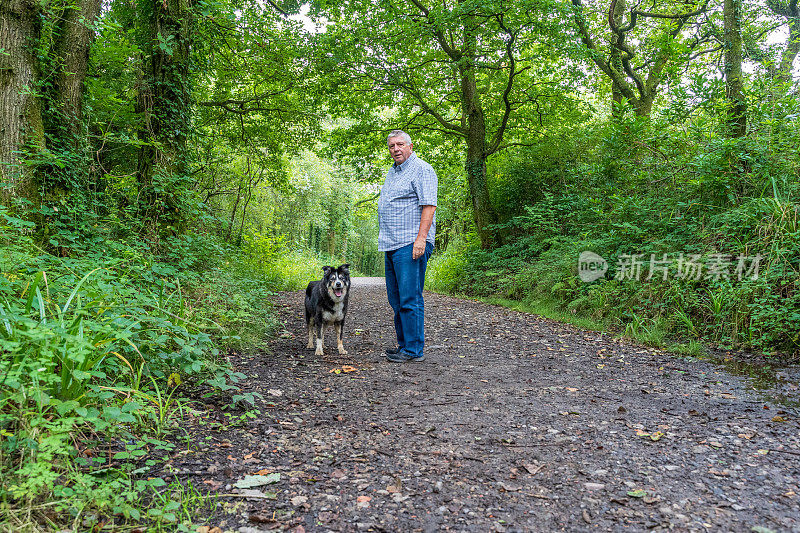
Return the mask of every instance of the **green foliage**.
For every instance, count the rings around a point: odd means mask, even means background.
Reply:
[[[485,251],[458,239],[431,260],[431,286],[434,290],[515,299],[597,320],[642,342],[663,347],[676,339],[701,340],[721,346],[800,354],[800,287],[797,282],[800,269],[800,234],[797,199],[799,166],[755,134],[732,142],[718,137],[713,131],[680,133],[666,124],[633,119],[594,127],[594,139],[587,130],[560,145],[533,149],[532,156],[541,165],[529,166],[527,150],[497,166],[494,172],[508,172],[497,179],[495,196],[509,198],[509,209],[499,229],[506,235],[504,246]],[[675,259],[680,252],[706,265],[719,255],[732,261],[728,277],[701,276],[698,280],[680,277],[673,263],[665,281],[658,274],[647,281],[649,257],[661,258],[666,253]],[[605,279],[586,284],[577,277],[577,258],[585,249],[605,257],[610,267]],[[645,265],[640,279],[613,279],[625,254],[641,254]],[[760,255],[758,278],[736,275],[737,257]],[[779,136],[771,130],[773,147],[795,138],[795,131],[783,130]],[[605,146],[601,152],[593,153],[591,146]],[[694,344],[683,351],[698,352]]]
[[[24,232],[31,224],[0,209],[0,366],[0,469],[4,472],[0,500],[9,521],[0,525],[20,531],[25,515],[41,517],[38,510],[41,503],[79,524],[90,515],[95,523],[112,517],[116,522],[141,519],[176,524],[178,510],[169,505],[154,508],[164,490],[142,477],[171,444],[158,440],[176,429],[175,422],[181,418],[187,401],[181,398],[181,382],[187,380],[232,395],[232,403],[253,404],[257,395],[240,393],[237,382],[244,378],[218,357],[220,345],[241,343],[240,330],[258,330],[262,340],[270,322],[262,298],[273,287],[261,281],[250,291],[237,294],[241,308],[222,296],[246,285],[247,281],[232,282],[231,270],[223,264],[223,258],[236,259],[236,253],[201,237],[185,237],[169,241],[165,252],[157,257],[140,244],[108,241],[71,244],[72,256],[58,257],[41,251]],[[108,454],[92,454],[88,459],[77,450],[107,447],[115,464],[107,464]],[[252,313],[244,320],[221,324],[219,318],[241,312],[242,307]],[[208,306],[207,294],[220,295],[216,306]]]
[[[283,239],[260,235],[248,238],[245,242],[244,251],[246,267],[254,276],[281,290],[297,290],[305,287],[309,281],[320,277],[321,268],[323,264],[321,257],[314,257],[310,252],[292,250],[287,247]]]
[[[448,247],[442,252],[434,254],[430,260],[425,279],[426,287],[431,290],[459,294],[467,292],[465,275],[475,271],[470,262],[470,257],[479,247],[479,242],[476,235],[470,234],[457,238],[449,243]]]

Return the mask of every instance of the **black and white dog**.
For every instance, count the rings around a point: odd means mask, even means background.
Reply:
[[[315,355],[323,355],[323,342],[325,329],[335,325],[338,352],[342,355],[347,354],[342,341],[343,328],[348,306],[350,285],[349,264],[344,264],[336,268],[329,266],[323,266],[324,275],[322,281],[311,281],[306,289],[305,304],[305,318],[308,331],[308,343],[307,348],[314,348],[314,341],[316,337],[316,348]]]

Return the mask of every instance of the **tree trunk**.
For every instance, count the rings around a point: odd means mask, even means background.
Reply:
[[[140,83],[136,110],[144,115],[145,128],[139,132],[139,139],[144,142],[140,150],[137,168],[137,180],[146,216],[165,225],[175,226],[181,217],[179,210],[180,196],[185,193],[181,186],[186,179],[188,166],[186,145],[188,136],[191,106],[190,99],[189,64],[191,45],[192,0],[160,0],[154,3],[151,18],[151,37],[146,49],[145,74]]]
[[[246,220],[246,212],[250,202],[252,195],[252,189],[248,189],[247,195],[243,206],[242,213],[242,217],[238,234],[236,241],[236,246],[241,247],[243,236],[243,230]]]
[[[656,93],[654,91],[650,92],[638,100],[635,104],[635,115],[639,117],[648,117],[651,115],[655,97]]]
[[[79,149],[82,144],[83,116],[82,118],[84,85],[88,68],[88,61],[91,45],[94,39],[94,33],[91,26],[100,14],[101,0],[76,0],[75,5],[68,7],[63,15],[61,34],[56,46],[56,56],[60,63],[60,68],[55,81],[59,106],[63,115],[64,130],[74,143],[74,148]]]
[[[242,186],[241,181],[238,186],[236,197],[231,213],[227,229],[224,236],[224,240],[227,242],[231,242],[232,234],[235,221],[235,218],[242,195]]]
[[[727,122],[728,136],[735,138],[743,137],[746,132],[746,104],[743,97],[742,52],[742,41],[740,25],[741,0],[724,0],[723,12],[724,21],[725,65],[726,85],[726,98],[729,105]]]
[[[330,258],[334,258],[335,250],[336,237],[334,228],[329,227],[327,231],[327,253]]]
[[[800,7],[797,0],[767,0],[766,3],[768,8],[775,14],[787,19],[788,24],[789,34],[777,69],[771,67],[771,74],[780,82],[785,86],[793,80],[792,71],[794,62],[800,50]]]
[[[498,243],[495,231],[491,226],[497,223],[498,219],[497,214],[492,204],[488,190],[486,166],[486,130],[485,115],[480,100],[475,77],[474,64],[475,54],[471,53],[458,67],[460,72],[462,100],[462,111],[467,123],[467,150],[465,168],[473,206],[474,219],[477,232],[483,248],[489,248]],[[469,29],[465,29],[465,40],[468,50],[474,50],[474,37],[469,36]]]
[[[0,8],[0,181],[3,185],[0,191],[0,203],[9,205],[14,198],[26,199],[36,205],[40,199],[34,171],[31,167],[26,167],[19,151],[35,152],[45,146],[41,104],[37,96],[39,72],[38,62],[34,54],[39,37],[39,3],[35,0],[1,0]]]
[[[794,62],[800,52],[800,10],[797,9],[797,3],[795,7],[794,17],[789,19],[788,25],[789,27],[789,34],[786,47],[782,54],[778,72],[780,80],[785,83],[792,82],[792,72]]]
[[[624,72],[621,55],[622,51],[618,46],[621,37],[616,33],[612,31],[610,39],[610,54],[609,65],[620,73]],[[622,89],[617,81],[612,79],[612,117],[619,118],[623,115],[623,102],[624,98]],[[617,0],[613,5],[613,11],[609,12],[609,17],[613,17],[614,27],[621,27],[623,20],[623,16],[626,10],[626,0]]]

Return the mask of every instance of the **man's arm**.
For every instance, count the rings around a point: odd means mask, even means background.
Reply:
[[[416,260],[425,253],[427,235],[432,223],[436,207],[435,205],[424,205],[423,204],[419,231],[414,243],[412,251],[412,259]]]

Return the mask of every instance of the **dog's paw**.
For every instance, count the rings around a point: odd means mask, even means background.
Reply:
[[[317,349],[315,352],[315,355],[320,356],[324,356],[324,354],[322,350],[321,349]]]
[[[344,347],[343,346],[339,346],[338,349],[338,353],[341,355],[347,355],[348,353]]]
[[[314,348],[314,344],[313,342],[309,342],[307,346],[306,345],[306,349],[312,349]]]

